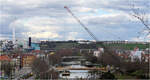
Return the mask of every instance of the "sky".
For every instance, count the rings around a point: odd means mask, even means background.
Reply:
[[[132,12],[131,5],[133,4],[137,7],[141,8],[146,13],[150,14],[148,7],[150,5],[149,0],[0,0],[0,40],[3,39],[12,39],[12,32],[13,28],[15,28],[16,38],[20,39],[25,38],[26,40],[29,36],[40,40],[89,40],[93,40],[80,24],[68,13],[66,9],[64,9],[64,6],[68,6],[69,8],[81,21],[100,41],[109,40],[119,40],[140,41],[146,41],[150,39],[150,35],[145,36],[147,31],[146,29],[145,31],[145,26],[138,20],[134,17],[130,15]]]

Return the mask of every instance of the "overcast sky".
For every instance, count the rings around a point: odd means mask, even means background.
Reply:
[[[30,36],[41,40],[43,39],[50,40],[83,40],[81,39],[88,40],[92,40],[92,39],[89,35],[81,26],[64,8],[64,6],[68,6],[70,9],[90,30],[99,40],[130,40],[134,41],[137,40],[139,41],[144,40],[144,35],[146,34],[142,31],[146,28],[139,21],[130,15],[129,15],[131,12],[131,8],[130,4],[134,3],[136,6],[145,9],[146,12],[148,12],[148,7],[146,6],[150,5],[149,0],[97,0],[0,0],[0,39],[11,39],[12,37],[12,28],[15,27],[16,31],[16,38],[26,38]],[[150,38],[150,35],[145,38],[145,40]],[[142,35],[138,38],[139,34],[140,31]]]

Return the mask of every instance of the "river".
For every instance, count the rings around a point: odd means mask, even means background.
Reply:
[[[70,74],[70,76],[62,76],[62,72],[60,75],[61,78],[66,78],[70,79],[75,78],[87,78],[91,75],[87,72],[90,70],[69,70]],[[72,65],[69,67],[76,68],[85,68],[85,66],[77,65]]]

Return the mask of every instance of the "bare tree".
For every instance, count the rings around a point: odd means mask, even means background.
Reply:
[[[12,64],[8,61],[1,61],[1,66],[0,66],[2,71],[3,69],[4,71],[4,72],[10,79],[11,77],[11,76],[13,72],[13,71],[15,68],[13,64]]]
[[[98,62],[104,65],[104,66],[108,65],[112,65],[118,67],[120,66],[120,64],[122,61],[121,57],[119,57],[116,53],[112,52],[113,53],[104,53],[99,57],[98,58]],[[112,56],[113,54],[113,58]],[[114,59],[114,57],[115,57],[115,58]]]
[[[145,40],[147,37],[147,40],[150,40],[150,0],[128,0],[130,1],[131,11],[132,11],[131,15],[137,19],[143,24],[145,29],[141,32],[147,33],[146,34],[144,38]],[[145,65],[148,65],[149,68],[149,63]],[[142,5],[139,5],[140,4]]]
[[[142,32],[146,33],[145,37],[149,37],[148,36],[150,33],[150,19],[149,21],[150,17],[150,10],[149,12],[150,6],[150,1],[148,0],[129,0],[130,2],[131,11],[132,11],[130,15],[134,17],[140,21],[144,26],[144,28],[145,28]]]
[[[55,66],[56,64],[60,64],[61,60],[61,56],[56,53],[56,54],[49,55],[48,59],[49,61],[49,65]]]
[[[41,73],[46,72],[49,68],[47,63],[43,60],[39,58],[38,58],[34,60],[32,64],[32,71],[37,75]]]
[[[32,71],[36,74],[36,78],[41,79],[58,79],[58,72],[57,72],[51,68],[49,68],[48,64],[43,60],[39,58],[38,58],[34,60],[32,64]]]
[[[58,79],[59,77],[59,73],[54,70],[50,70],[46,72],[39,75],[39,78],[42,79]]]

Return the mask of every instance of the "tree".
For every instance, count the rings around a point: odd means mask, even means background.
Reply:
[[[1,61],[1,70],[4,70],[4,73],[10,78],[13,72],[14,68],[15,68],[13,64],[12,64],[8,61]]]
[[[50,67],[48,65],[45,61],[39,58],[38,58],[34,60],[32,64],[32,71],[36,74],[36,78],[41,79],[58,79],[58,72],[57,72]]]
[[[105,53],[107,52],[103,53],[102,54],[99,58],[98,56],[98,62],[103,65],[105,66],[108,65],[112,65],[116,67],[119,67],[121,62],[122,62],[121,56],[120,58],[116,53],[112,51],[111,53]]]
[[[56,54],[53,54],[48,56],[49,64],[50,65],[55,66],[56,64],[60,64],[61,60],[61,59],[60,55]]]
[[[92,63],[97,63],[97,57],[95,56],[91,53],[83,53],[83,57],[84,55],[86,59]]]
[[[149,11],[150,5],[149,6],[150,1],[148,0],[130,0],[130,4],[131,10],[132,11],[130,15],[134,17],[138,20],[144,25],[145,29],[144,28],[143,32],[146,32],[146,36],[147,38],[150,33],[150,19],[149,21],[150,18],[149,13],[150,15]]]
[[[55,52],[55,53],[48,56],[48,61],[49,59],[48,63],[49,61],[49,65],[55,66],[56,64],[60,64],[61,60],[61,57],[66,56],[73,56],[73,55],[78,53],[73,53],[75,52],[71,49],[61,49]]]
[[[114,76],[111,72],[110,74],[110,71],[107,72],[103,74],[102,75],[101,79],[115,79],[115,74]]]
[[[31,67],[33,72],[37,75],[40,75],[38,74],[42,73],[46,72],[49,68],[47,63],[43,60],[39,58],[36,58],[33,62]]]
[[[71,49],[61,49],[57,51],[56,54],[62,56],[60,57],[67,56],[72,56],[73,52],[73,50]]]
[[[43,73],[38,76],[39,79],[58,79],[59,77],[59,73],[52,69],[53,70],[46,71],[48,72]]]

